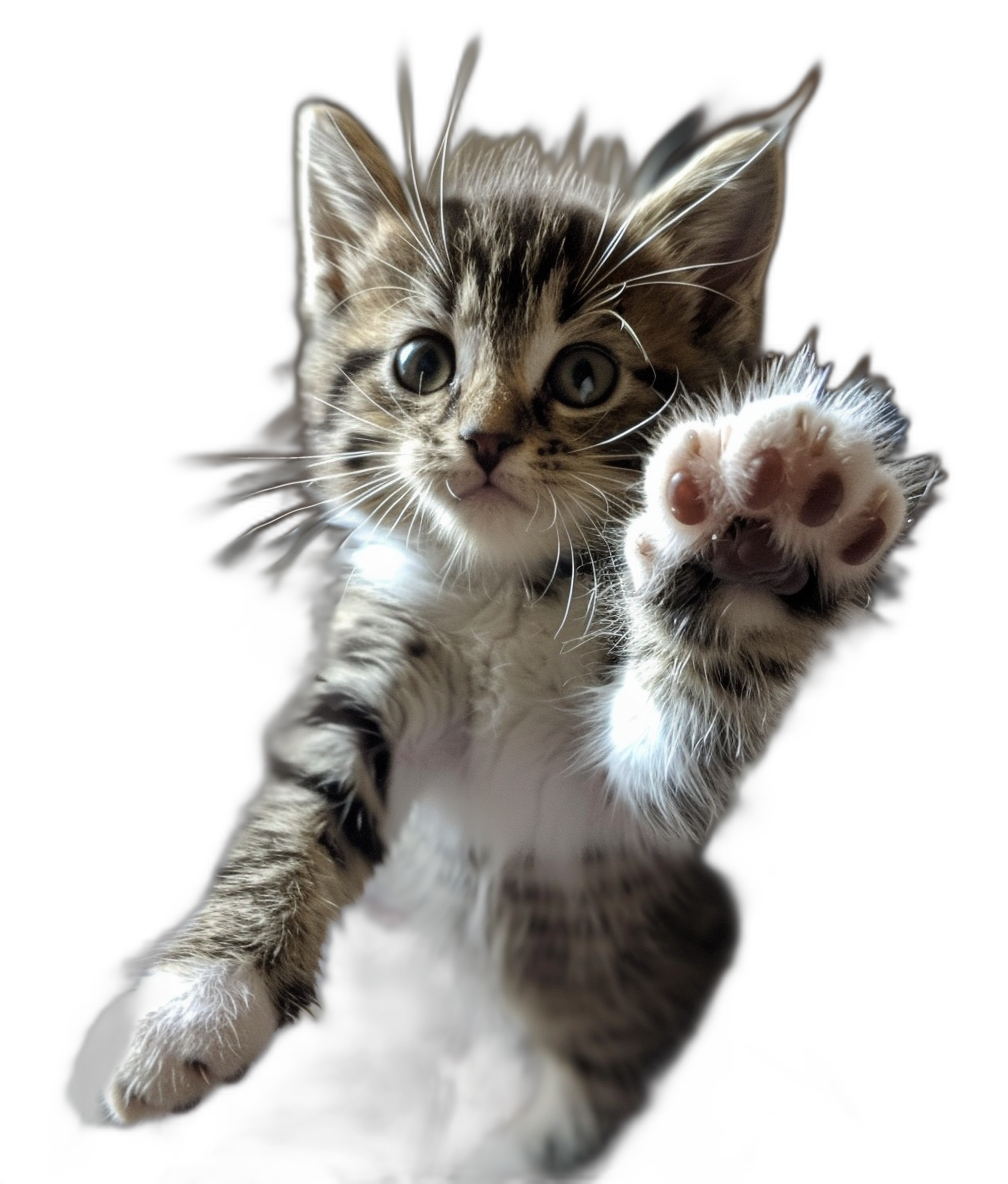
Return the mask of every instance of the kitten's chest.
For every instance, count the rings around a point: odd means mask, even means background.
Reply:
[[[587,846],[605,844],[606,838],[624,830],[591,758],[592,737],[586,705],[602,681],[607,659],[605,639],[589,631],[585,613],[589,588],[577,582],[572,596],[553,594],[533,602],[520,591],[499,593],[483,602],[439,603],[433,624],[452,639],[464,658],[469,684],[464,717],[448,733],[401,751],[395,776],[403,799],[418,799],[442,814],[470,842],[503,856],[522,849],[564,860]]]

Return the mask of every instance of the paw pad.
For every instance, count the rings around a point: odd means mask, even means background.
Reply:
[[[695,525],[707,518],[708,508],[701,485],[685,470],[678,470],[671,477],[668,484],[668,499],[672,514],[677,520],[685,525]]]
[[[805,496],[798,514],[798,518],[801,524],[808,527],[818,527],[830,521],[839,509],[844,499],[844,488],[842,480],[836,472],[827,470],[820,474]]]
[[[877,461],[870,440],[861,428],[808,402],[781,395],[748,404],[737,414],[712,423],[695,422],[673,427],[659,444],[645,471],[645,512],[630,526],[626,550],[633,578],[639,584],[656,569],[699,557],[723,581],[760,586],[785,596],[803,586],[813,568],[824,585],[840,586],[863,577],[896,539],[905,517],[906,502],[893,476]]]
[[[779,450],[771,447],[764,450],[755,456],[749,466],[747,476],[748,481],[745,502],[747,508],[752,511],[764,509],[776,499],[784,486],[785,478],[785,470],[783,458]]]

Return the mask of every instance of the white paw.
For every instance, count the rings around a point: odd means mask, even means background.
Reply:
[[[822,585],[834,589],[859,582],[874,571],[903,528],[907,503],[895,479],[877,460],[870,440],[857,422],[848,422],[835,411],[820,409],[808,398],[776,394],[711,423],[692,421],[675,426],[661,440],[644,472],[645,511],[629,525],[625,553],[635,587],[643,585],[657,571],[672,568],[691,558],[702,558],[719,578],[787,595],[799,591],[814,568]]]
[[[197,967],[157,970],[144,977],[130,998],[135,1019],[128,1049],[103,1096],[111,1118],[124,1124],[192,1108],[216,1085],[237,1079],[268,1044],[278,1023],[262,977],[253,970],[224,962]]]

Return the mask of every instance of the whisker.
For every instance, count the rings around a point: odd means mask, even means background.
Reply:
[[[556,530],[557,548],[556,558],[553,569],[540,595],[533,603],[537,603],[545,596],[547,591],[551,588],[558,572],[561,559],[561,544],[559,529]],[[551,491],[547,487],[547,492],[553,502],[554,508],[554,517],[550,529],[557,521],[559,512],[556,500]]]
[[[266,570],[278,575],[287,570],[315,537],[326,530],[341,530],[322,515],[319,515],[308,522],[300,525],[282,535],[276,542],[276,546],[283,546],[285,540],[290,540],[283,553]],[[345,541],[346,535],[344,531],[338,545]]]
[[[415,490],[409,497],[403,509],[398,516],[395,521],[389,529],[390,533],[396,530],[405,514],[418,499],[419,495]]]
[[[645,283],[628,283],[626,287],[661,286],[674,286],[704,290],[734,304],[739,305],[737,300],[723,292],[708,285],[686,281],[649,281]]]
[[[259,487],[232,495],[225,500],[229,504],[235,504],[239,502],[285,489],[314,484],[327,479],[325,474],[311,477]],[[370,473],[394,471],[394,466],[386,464],[352,470],[354,477]]]
[[[330,402],[317,395],[313,394],[310,396],[332,410],[336,411],[362,424],[370,429],[374,430],[377,426],[374,422],[366,420],[350,411],[346,408],[334,403]],[[386,409],[380,409],[387,415],[394,420],[395,417],[390,414]]]
[[[421,527],[423,518],[423,494],[430,495],[431,491],[431,487],[430,482],[427,482],[424,489],[416,494],[419,513],[414,513],[410,522],[407,532],[405,543],[406,548],[409,549],[412,532],[415,526]]]
[[[616,318],[620,323],[621,329],[627,332],[638,348],[651,371],[652,375],[652,384],[657,378],[657,372],[654,367],[636,332],[626,319],[619,313],[614,310],[600,310],[603,312]]]
[[[449,575],[458,574],[457,567],[461,555],[466,545],[466,540],[464,536],[460,536],[456,541],[448,555],[444,565],[444,572],[441,580],[439,584],[439,595],[443,592]]]
[[[663,413],[669,406],[677,393],[679,385],[679,377],[677,372],[676,385],[672,392],[659,408],[651,414],[625,430],[609,438],[571,451],[577,453],[602,447],[639,431]]]
[[[729,174],[685,207],[660,223],[634,247],[625,254],[621,258],[606,274],[610,274],[616,267],[621,266],[640,251],[647,247],[655,238],[661,235],[696,209],[733,181],[748,168],[786,132],[790,125],[786,124],[777,128],[758,149]]]
[[[414,215],[420,223],[426,240],[433,254],[437,257],[438,251],[427,217],[417,178],[415,164],[412,92],[408,70],[404,62],[400,71],[399,88],[400,111],[405,151],[412,185],[412,194],[407,188],[407,197]],[[438,274],[446,281],[447,277],[439,259]]]
[[[476,42],[471,42],[464,52],[456,79],[443,136],[432,166],[432,172],[440,160],[439,175],[438,204],[441,232],[448,272],[453,272],[448,245],[444,208],[445,172],[449,142],[453,124],[465,90],[475,65],[478,47]]]
[[[532,525],[536,518],[541,502],[541,492],[538,488],[536,491],[536,505],[530,516],[529,521],[526,527],[525,533],[528,533],[532,526]]]
[[[570,475],[576,480],[587,486],[595,492],[603,500],[607,514],[611,514],[611,507],[608,496],[599,488],[591,482],[577,474],[571,473]]]
[[[567,538],[571,561],[570,585],[564,613],[559,626],[554,635],[554,639],[559,636],[567,621],[572,605],[574,590],[577,578],[577,564],[572,539],[561,514],[559,521]]]
[[[610,188],[609,197],[597,238],[572,288],[573,291],[577,292],[588,268],[603,237],[609,216],[615,205],[618,191],[614,183]]]
[[[393,418],[387,408],[380,404],[371,396],[341,367],[336,366],[340,373],[364,398],[379,410]],[[389,391],[389,396],[395,404],[401,415],[404,420],[406,419],[406,414],[398,400]]]
[[[422,278],[414,273],[396,265],[383,256],[371,251],[357,243],[340,237],[316,233],[314,237],[346,248],[377,262],[383,267],[393,271],[410,281],[411,287],[404,286],[403,290],[412,292],[416,290],[418,284],[428,295],[434,295],[433,290],[424,283]]]
[[[400,500],[410,492],[406,487],[402,493],[397,492],[402,488],[404,483],[398,482],[395,488],[373,508],[363,520],[355,525],[348,535],[348,540],[360,531],[367,529],[373,531],[377,530],[381,522]],[[374,516],[390,502],[393,502],[376,521]],[[380,488],[369,496],[378,496],[381,492]],[[392,483],[386,483],[386,487]]]
[[[375,285],[355,291],[348,295],[327,310],[327,315],[332,316],[341,308],[350,301],[370,293],[381,291],[394,291],[405,292],[412,295],[414,290],[403,285]]]
[[[388,450],[368,449],[366,450],[358,450],[335,453],[323,459],[318,460],[304,467],[308,468],[323,464],[335,463],[353,459],[360,459],[384,456],[398,456],[397,450]]]
[[[718,192],[730,184],[766,152],[777,140],[780,136],[788,131],[790,125],[786,124],[777,128],[758,149],[727,176],[687,206],[663,222],[622,260],[624,262],[643,248],[657,236],[687,216],[694,210],[709,200]]]
[[[377,520],[373,523],[373,529],[377,530],[388,516],[400,503],[405,497],[409,506],[410,491],[407,487],[397,496],[389,495],[375,510],[381,509],[385,502],[391,500],[391,504],[385,509]],[[389,531],[394,530],[396,524],[393,524]]]
[[[769,244],[756,252],[726,260],[717,260],[682,264],[678,266],[643,273],[613,283],[608,288],[603,286],[605,277],[601,277],[600,282],[583,296],[581,311],[586,314],[597,310],[600,303],[607,303],[619,298],[630,287],[645,286],[645,282],[654,280],[658,277],[686,272],[707,271],[740,264],[758,258],[770,249]],[[611,274],[615,267],[605,274]],[[684,282],[683,286],[689,286]]]
[[[614,233],[595,266],[587,278],[587,283],[591,285],[626,233],[633,220],[634,210],[631,210]],[[613,271],[618,264],[606,272],[601,278],[602,280]],[[591,295],[593,289],[590,285],[584,295],[586,297]]]

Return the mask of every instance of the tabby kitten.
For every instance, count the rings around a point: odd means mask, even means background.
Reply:
[[[284,483],[301,493],[296,543],[326,526],[343,528],[341,589],[327,617],[317,666],[270,735],[268,777],[201,907],[163,947],[140,987],[132,1041],[105,1092],[108,1112],[122,1123],[183,1110],[245,1071],[280,1027],[312,1005],[326,930],[386,857],[402,862],[409,892],[438,879],[442,924],[481,943],[497,983],[539,1050],[537,1094],[482,1163],[566,1169],[596,1153],[643,1100],[648,1081],[689,1036],[732,953],[736,918],[728,889],[700,858],[743,764],[757,755],[827,627],[860,602],[937,471],[931,458],[894,459],[906,427],[879,381],[860,375],[831,391],[808,345],[789,360],[759,358],[762,289],[781,213],[784,146],[790,125],[814,87],[813,78],[777,113],[722,132],[670,169],[668,145],[632,181],[614,144],[548,155],[530,135],[449,145],[451,118],[425,187],[415,178],[407,117],[408,176],[400,177],[378,144],[347,111],[319,102],[302,107],[296,124],[303,341],[298,372],[303,447]]]

